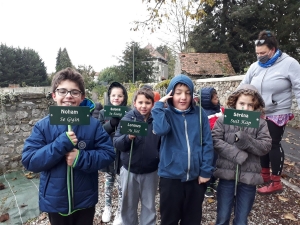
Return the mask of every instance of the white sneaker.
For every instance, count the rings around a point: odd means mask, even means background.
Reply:
[[[122,221],[121,214],[120,212],[118,213],[117,213],[113,222],[113,225],[122,225]]]
[[[107,206],[105,206],[104,211],[102,215],[102,222],[106,223],[110,221],[111,217],[111,207]]]

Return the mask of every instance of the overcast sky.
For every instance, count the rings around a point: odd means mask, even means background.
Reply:
[[[133,26],[132,21],[147,17],[146,6],[141,0],[65,0],[0,0],[0,43],[17,48],[17,47],[34,49],[44,61],[48,73],[55,72],[55,66],[57,54],[59,48],[66,48],[72,62],[75,66],[82,65],[91,65],[96,72],[110,66],[117,65],[117,60],[114,56],[121,56],[128,42],[135,41],[141,43],[142,48],[151,42],[155,48],[161,43],[159,34],[154,34],[130,31]]]

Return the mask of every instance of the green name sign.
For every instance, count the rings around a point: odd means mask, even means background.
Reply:
[[[90,123],[90,108],[85,106],[51,106],[49,107],[50,119],[50,124],[53,125],[89,125]]]
[[[147,134],[148,124],[144,122],[126,121],[122,121],[121,119],[120,124],[120,132],[123,134],[129,134],[139,136],[146,136]]]
[[[104,108],[104,116],[107,117],[118,117],[122,118],[124,116],[128,109],[128,107],[124,106],[115,106],[105,105]]]
[[[259,122],[261,113],[260,112],[252,111],[241,110],[229,109],[225,109],[224,116],[224,124],[234,125],[239,126],[247,127],[258,128],[259,126]]]

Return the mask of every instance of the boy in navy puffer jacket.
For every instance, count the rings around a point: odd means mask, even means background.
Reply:
[[[109,136],[103,128],[98,120],[90,116],[90,125],[76,125],[72,126],[72,131],[68,131],[68,125],[50,125],[50,114],[36,123],[30,136],[26,139],[22,155],[22,163],[26,169],[40,174],[39,201],[40,210],[48,213],[49,218],[51,225],[93,225],[93,220],[95,212],[95,206],[98,201],[98,170],[109,165],[115,159],[115,155],[111,140]],[[58,72],[54,77],[52,81],[52,97],[58,106],[89,106],[91,113],[95,108],[95,104],[90,100],[85,98],[85,91],[83,77],[76,71],[70,68],[67,68]]]

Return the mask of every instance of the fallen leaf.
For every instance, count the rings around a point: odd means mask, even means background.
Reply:
[[[3,222],[9,220],[9,214],[7,213],[3,214],[0,216],[0,222]]]
[[[288,219],[294,221],[298,221],[298,219],[296,219],[294,215],[290,213],[286,213],[285,215],[284,213],[284,219]]]
[[[1,190],[5,189],[5,185],[2,183],[0,183],[0,190]]]
[[[212,198],[209,198],[207,199],[208,203],[214,203],[216,201]]]
[[[278,199],[284,202],[290,201],[289,200],[289,199],[284,197],[280,195],[278,195]]]
[[[47,216],[47,214],[46,213],[42,213],[39,217],[40,220],[44,220]]]
[[[286,161],[283,163],[289,166],[295,166],[295,162]]]

